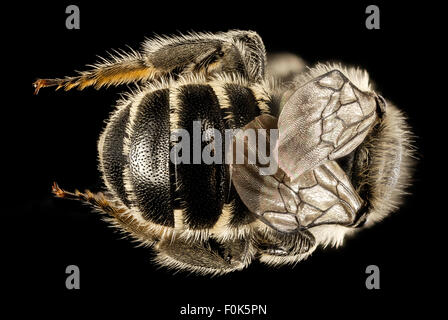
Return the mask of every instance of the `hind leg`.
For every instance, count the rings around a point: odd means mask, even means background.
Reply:
[[[247,31],[231,31],[226,33],[211,34],[207,33],[196,33],[187,35],[162,38],[161,37],[145,41],[140,52],[133,51],[127,52],[117,52],[108,59],[103,59],[98,63],[94,64],[90,70],[80,72],[77,76],[52,79],[39,79],[34,82],[35,94],[42,88],[49,87],[63,88],[69,90],[76,88],[80,90],[92,86],[97,89],[106,86],[117,85],[155,80],[168,76],[174,77],[185,74],[195,74],[207,76],[220,72],[238,74],[252,82],[260,81],[264,76],[266,58],[264,46],[262,40],[255,32]]]

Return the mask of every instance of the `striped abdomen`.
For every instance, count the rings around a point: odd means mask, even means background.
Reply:
[[[218,130],[224,138],[226,129],[241,128],[261,113],[269,112],[267,94],[257,86],[250,86],[240,81],[223,80],[210,82],[196,80],[162,87],[145,89],[117,109],[111,117],[99,141],[100,164],[106,185],[121,202],[129,208],[136,209],[146,221],[165,227],[180,227],[196,230],[213,228],[222,223],[222,216],[226,213],[225,227],[236,227],[250,223],[254,219],[242,202],[231,184],[228,164],[220,163],[205,164],[201,158],[200,164],[174,164],[170,159],[170,133],[176,129],[186,129],[190,134],[190,155],[193,160],[193,122],[199,120],[201,133],[210,128]],[[201,149],[209,142],[202,142]],[[221,150],[224,155],[224,142]]]

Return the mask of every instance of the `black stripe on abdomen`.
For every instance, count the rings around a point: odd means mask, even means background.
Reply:
[[[129,159],[129,178],[132,190],[128,190],[132,195],[131,200],[134,206],[137,206],[145,219],[160,225],[174,227],[174,219],[170,182],[169,157],[170,118],[169,115],[169,89],[163,89],[148,93],[141,101],[138,106],[133,106],[135,113],[133,116],[133,122],[131,130],[132,134],[130,138]]]
[[[260,110],[258,106],[257,102],[251,90],[244,86],[237,84],[232,83],[228,83],[224,85],[225,93],[229,102],[228,110],[225,111],[231,114],[231,119],[233,120],[230,124],[232,129],[237,128],[241,128],[251,121],[260,114]]]
[[[231,129],[242,128],[261,113],[256,100],[251,90],[248,88],[239,84],[231,83],[224,84],[225,93],[229,102],[226,110],[222,110],[231,115],[231,121],[228,123]],[[230,192],[229,199],[234,200],[233,213],[230,222],[230,226],[237,227],[251,223],[256,219],[254,215],[250,213],[249,209],[245,206],[232,184]]]
[[[176,194],[184,211],[185,222],[188,227],[193,229],[212,228],[221,214],[225,198],[225,194],[228,189],[229,177],[228,166],[224,164],[206,164],[201,160],[201,164],[193,164],[193,121],[200,121],[201,134],[208,129],[217,129],[224,138],[225,127],[220,108],[219,102],[211,86],[206,84],[188,84],[177,88],[176,97],[173,101],[178,105],[172,107],[177,118],[177,127],[187,130],[190,134],[190,156],[191,164],[179,164],[175,167],[178,186]],[[201,142],[201,154],[205,146],[211,142]],[[221,150],[214,150],[224,155],[224,140]]]

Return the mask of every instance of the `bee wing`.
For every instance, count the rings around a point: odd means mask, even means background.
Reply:
[[[356,213],[361,209],[363,202],[355,190],[345,173],[335,161],[328,160],[301,175],[289,175],[279,167],[274,175],[260,175],[260,164],[247,162],[250,152],[257,152],[258,144],[250,145],[247,140],[237,141],[243,136],[235,136],[236,143],[243,143],[245,147],[245,164],[232,164],[232,181],[241,199],[251,212],[255,213],[260,220],[277,231],[287,233],[293,233],[323,224],[353,225],[356,220]],[[274,117],[267,115],[261,115],[247,125],[245,129],[275,128],[277,123]],[[269,131],[267,131],[267,144],[270,144]]]
[[[244,145],[244,164],[232,164],[231,169],[231,173],[232,181],[241,199],[250,211],[256,214],[258,218],[271,227],[282,232],[292,232],[298,228],[297,220],[292,213],[288,213],[285,209],[281,194],[277,192],[279,183],[277,178],[272,175],[260,175],[260,165],[256,163],[251,163],[248,159],[250,154],[256,154],[258,149],[258,144],[252,144],[242,135],[235,136],[233,151],[236,150],[238,144]],[[243,130],[252,129],[277,129],[277,119],[267,114],[259,116],[245,126]],[[269,149],[270,139],[270,132],[266,130],[266,149]],[[265,216],[266,210],[273,213],[280,211],[281,215],[271,214]],[[275,175],[282,175],[278,171]]]
[[[279,134],[278,149],[279,167],[288,175],[292,177],[299,176],[309,170],[317,167],[325,161],[340,158],[350,153],[362,142],[377,119],[376,109],[378,97],[372,92],[361,92],[341,71],[333,70],[318,77],[308,82],[296,90],[284,105],[278,121]]]
[[[354,189],[345,173],[335,161],[326,161],[325,163],[314,169],[308,171],[293,181],[280,169],[275,175],[260,175],[256,165],[233,165],[232,179],[239,196],[251,212],[255,213],[260,220],[278,231],[289,233],[307,229],[321,224],[336,224],[348,226],[353,225],[356,220],[356,215],[363,205],[363,201]]]

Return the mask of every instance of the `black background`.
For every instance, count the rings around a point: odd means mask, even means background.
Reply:
[[[268,304],[268,319],[327,315],[357,317],[364,314],[387,315],[419,310],[430,312],[434,309],[427,304],[442,273],[432,245],[437,242],[423,222],[433,224],[438,207],[427,200],[435,197],[428,180],[428,150],[438,144],[426,134],[434,129],[427,99],[421,95],[420,72],[426,68],[430,36],[440,31],[432,25],[432,14],[439,9],[377,2],[381,13],[381,30],[367,30],[365,24],[367,3],[345,4],[310,3],[274,1],[269,4],[215,1],[182,3],[163,1],[100,3],[62,1],[54,4],[40,2],[6,7],[3,13],[4,50],[11,56],[4,64],[8,71],[7,83],[12,85],[4,93],[2,127],[6,129],[3,142],[7,193],[3,193],[4,249],[7,256],[2,262],[9,297],[17,312],[29,311],[60,317],[75,314],[139,314],[146,318],[179,318],[180,307],[187,304],[221,307],[225,304]],[[49,191],[53,180],[68,190],[82,189],[100,190],[102,185],[97,166],[96,141],[114,104],[126,87],[66,92],[44,89],[35,97],[31,84],[35,79],[71,75],[97,60],[96,55],[105,56],[108,50],[129,47],[137,49],[145,37],[191,31],[224,31],[235,28],[255,30],[261,35],[269,52],[288,51],[298,54],[310,64],[320,61],[336,60],[366,68],[382,94],[406,112],[416,135],[419,161],[411,193],[400,210],[382,223],[361,232],[339,249],[319,249],[307,260],[294,267],[270,268],[255,263],[243,271],[211,279],[182,273],[174,275],[169,271],[157,268],[151,261],[151,249],[139,248],[112,229],[88,208],[73,202],[54,199]],[[69,291],[65,287],[65,267],[71,264],[79,265],[81,272],[81,289]],[[381,269],[381,290],[367,290],[365,286],[365,268],[373,263]],[[78,4],[81,14],[81,30],[67,30],[65,9],[68,4]]]

